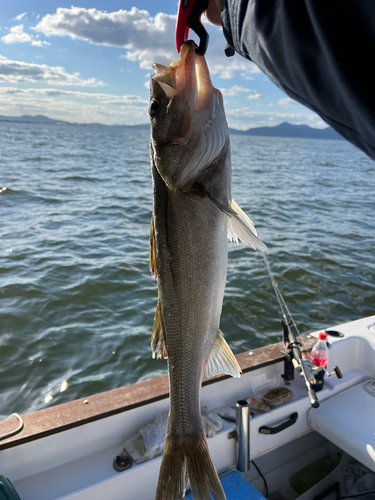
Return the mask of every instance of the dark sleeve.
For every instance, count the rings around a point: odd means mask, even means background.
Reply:
[[[224,0],[222,18],[224,34],[229,44],[241,55],[253,61],[281,89],[291,97],[317,113],[344,137],[375,159],[375,24],[375,2],[371,0]]]

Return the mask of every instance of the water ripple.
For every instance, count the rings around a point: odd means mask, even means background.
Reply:
[[[165,360],[151,360],[150,339],[157,298],[157,287],[148,270],[148,246],[152,199],[147,131],[131,131],[115,127],[79,127],[0,123],[1,167],[0,201],[2,236],[0,243],[0,295],[1,303],[0,368],[0,419],[15,411],[23,413],[167,373]],[[375,245],[375,170],[373,162],[346,142],[232,136],[233,197],[255,222],[260,236],[270,248],[269,260],[275,276],[301,331],[307,332],[374,313],[375,267],[373,252]],[[231,244],[229,250],[228,279],[220,326],[236,354],[280,339],[280,314],[262,257],[248,248]],[[64,380],[68,385],[65,391],[59,392]]]

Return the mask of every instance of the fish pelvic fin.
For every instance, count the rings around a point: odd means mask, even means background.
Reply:
[[[164,337],[162,317],[161,314],[160,299],[157,304],[156,312],[154,322],[151,338],[152,356],[153,358],[157,357],[157,359],[163,358],[167,360],[168,356]],[[159,345],[159,350],[158,349]]]
[[[202,433],[197,441],[197,436],[186,436],[180,439],[180,443],[174,444],[169,434],[166,435],[163,457],[160,470],[158,483],[155,500],[183,500],[185,496],[186,481],[189,477],[192,494],[194,500],[211,500],[210,490],[215,500],[227,500],[211,457],[205,435]]]
[[[157,279],[158,275],[157,254],[156,248],[155,231],[154,223],[154,219],[153,215],[151,219],[150,236],[150,242],[149,263],[150,271],[153,278]]]
[[[242,372],[240,366],[225,339],[221,331],[219,329],[218,335],[206,365],[204,375],[207,377],[211,377],[223,373],[235,377],[239,377]]]
[[[264,252],[268,251],[267,246],[258,238],[256,230],[253,223],[250,219],[235,202],[233,199],[230,205],[235,214],[228,212],[227,215],[229,216],[228,231],[229,240],[238,242],[238,238],[244,243],[255,249],[258,249]]]

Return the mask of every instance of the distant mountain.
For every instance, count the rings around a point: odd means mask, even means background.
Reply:
[[[61,120],[54,120],[42,115],[38,115],[34,116],[24,115],[19,117],[5,116],[0,115],[0,121],[22,122],[31,123],[54,124],[63,124],[68,123]]]
[[[136,129],[141,129],[150,130],[150,125],[148,122],[147,124],[129,125],[118,125],[116,126],[122,127]]]
[[[343,137],[330,127],[323,129],[318,129],[310,127],[306,125],[295,125],[285,122],[273,127],[267,127],[251,128],[246,131],[229,128],[229,133],[236,135],[261,136],[272,137],[287,137],[300,138],[325,139],[344,140]],[[78,126],[82,125],[89,126],[107,126],[99,123],[91,124],[80,124],[68,122],[61,120],[51,119],[42,115],[32,116],[28,115],[24,115],[20,117],[0,116],[0,121],[5,121],[31,123],[49,124],[54,125],[73,125]],[[117,127],[149,130],[150,124],[140,124],[138,125],[113,125]]]
[[[285,122],[284,122],[274,127],[265,127],[253,128],[243,131],[230,128],[229,130],[231,134],[240,135],[258,136],[279,137],[307,138],[316,139],[324,139],[343,140],[345,139],[332,128],[328,127],[324,129],[318,129],[310,127],[306,125],[295,125]]]
[[[24,115],[19,117],[6,116],[0,115],[0,121],[16,122],[31,123],[35,123],[57,125],[69,125],[82,126],[80,125],[89,126],[107,126],[99,123],[81,124],[69,122],[61,120],[51,119],[45,116],[41,115],[32,116],[28,115]],[[135,129],[149,129],[151,125],[147,124],[140,124],[138,125],[116,125],[116,126]]]

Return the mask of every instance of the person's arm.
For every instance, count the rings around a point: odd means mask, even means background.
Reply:
[[[223,0],[221,16],[224,34],[228,42],[238,53],[254,62],[279,87],[288,95],[317,113],[344,137],[375,159],[375,86],[373,69],[375,57],[375,2],[367,0],[294,0]],[[211,10],[218,10],[212,3]],[[216,3],[221,0],[208,0]]]

